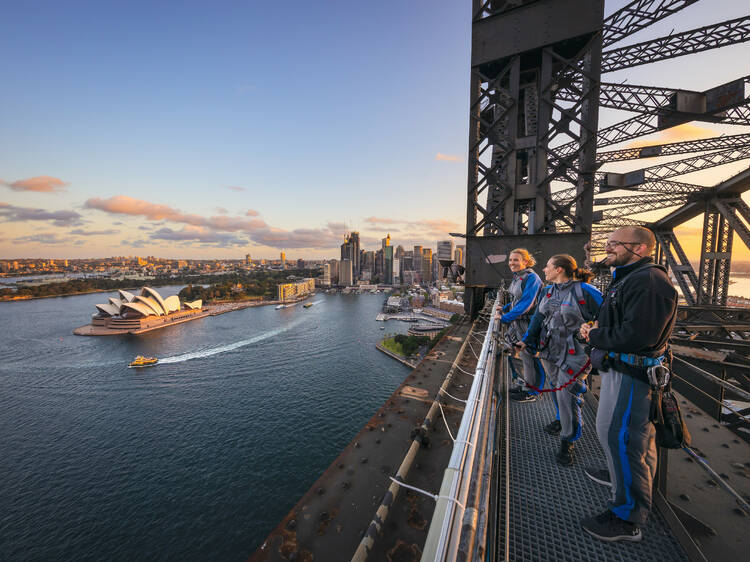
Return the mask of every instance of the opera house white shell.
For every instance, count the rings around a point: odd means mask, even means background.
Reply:
[[[202,300],[181,303],[177,294],[170,296],[165,299],[154,289],[150,287],[143,287],[140,295],[134,295],[126,291],[119,290],[119,298],[110,297],[108,303],[95,305],[97,312],[94,318],[142,318],[167,316],[185,310],[202,310]]]

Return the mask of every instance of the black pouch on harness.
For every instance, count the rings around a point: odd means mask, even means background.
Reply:
[[[655,427],[655,438],[657,446],[670,449],[678,449],[690,445],[691,437],[679,408],[678,401],[671,389],[671,384],[660,390],[652,390],[652,396],[650,418]]]

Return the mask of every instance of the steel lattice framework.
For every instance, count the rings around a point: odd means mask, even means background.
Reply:
[[[544,247],[580,256],[579,242],[590,241],[595,252],[607,232],[622,225],[649,225],[657,234],[657,258],[671,268],[689,304],[726,304],[734,232],[750,245],[750,211],[739,195],[750,187],[750,177],[709,187],[683,181],[681,176],[750,158],[750,132],[710,138],[616,149],[624,141],[635,145],[640,137],[693,121],[750,126],[750,75],[703,91],[602,81],[603,74],[744,42],[750,40],[750,15],[620,47],[631,35],[699,1],[695,0],[635,0],[604,19],[602,0],[473,0],[472,60],[467,218],[467,309],[474,313],[474,300],[503,273],[495,266],[512,245],[532,245],[531,239],[544,241]],[[672,229],[683,221],[704,215],[701,261],[696,274]],[[683,156],[622,174],[600,170],[611,163],[674,156]],[[630,116],[609,126],[598,128],[599,108],[630,112]],[[653,215],[661,213],[665,218],[653,222]]]

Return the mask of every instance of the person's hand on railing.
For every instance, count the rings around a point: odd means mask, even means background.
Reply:
[[[591,330],[598,328],[598,320],[593,322],[588,322],[581,325],[580,330],[580,336],[587,342],[589,342],[589,334]]]

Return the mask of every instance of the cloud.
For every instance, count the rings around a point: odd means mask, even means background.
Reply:
[[[50,192],[55,192],[64,191],[69,184],[58,178],[47,176],[37,176],[30,178],[24,179],[13,182],[7,182],[0,179],[0,183],[15,191]]]
[[[139,225],[138,228],[140,230],[149,231],[153,230],[153,226],[151,225]]]
[[[168,206],[120,195],[108,199],[92,198],[84,202],[84,207],[90,209],[97,209],[112,214],[121,214],[135,216],[141,216],[149,220],[156,221],[164,220],[218,230],[231,231],[245,231],[249,232],[267,227],[266,223],[259,218],[246,219],[238,217],[217,216],[205,217],[194,214],[187,214]]]
[[[405,221],[388,218],[384,218],[371,216],[364,219],[365,222],[372,224],[379,224],[383,225],[401,223]]]
[[[183,242],[198,242],[207,245],[212,245],[221,247],[240,246],[244,246],[248,245],[248,240],[235,236],[236,235],[219,233],[203,227],[196,227],[188,225],[177,231],[166,227],[158,230],[151,235],[152,240],[165,240]]]
[[[222,207],[215,207],[215,210],[217,213],[225,215],[229,213],[229,212],[226,208]]]
[[[248,209],[245,214],[245,216],[251,216],[253,217],[258,216],[261,214],[257,211],[252,209]]]
[[[124,225],[124,223],[120,221],[117,221],[112,223],[114,225],[121,226],[119,225]]]
[[[461,162],[462,158],[459,156],[451,155],[440,153],[438,152],[435,157],[436,162],[437,161],[454,162]]]
[[[56,226],[67,227],[77,225],[82,223],[80,214],[74,211],[47,211],[43,209],[39,209],[13,206],[7,203],[0,202],[0,221],[12,222],[27,221],[49,221]]]
[[[115,229],[111,229],[95,231],[85,231],[82,229],[75,229],[69,232],[73,235],[87,236],[110,235],[119,233],[120,231]]]
[[[70,243],[70,238],[60,238],[54,233],[40,233],[38,234],[24,236],[13,239],[13,242],[21,244],[32,243],[36,243],[46,245],[66,244]]]
[[[242,192],[246,191],[246,188],[239,186],[225,186],[227,189],[238,192]]]
[[[647,140],[635,140],[625,145],[625,148],[637,148],[675,142],[685,141],[713,137],[717,135],[716,131],[690,123],[686,123],[659,132],[655,137]]]

